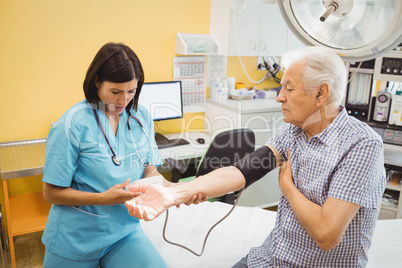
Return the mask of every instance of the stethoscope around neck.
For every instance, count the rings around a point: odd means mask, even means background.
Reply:
[[[151,147],[151,142],[151,141],[148,135],[144,129],[142,124],[138,118],[129,113],[128,119],[127,120],[127,124],[130,134],[135,151],[144,167],[147,167],[149,164],[149,162],[144,162],[141,157],[138,151],[133,138],[132,131],[130,126],[129,121],[132,117],[141,127],[141,128],[144,132]],[[95,109],[92,109],[94,113],[97,123],[101,130],[110,149],[112,153],[112,157],[111,158],[114,164],[118,166],[122,165],[120,160],[117,156],[111,145],[101,124],[97,113]],[[154,160],[154,153],[152,149],[152,147],[151,149],[153,158]]]

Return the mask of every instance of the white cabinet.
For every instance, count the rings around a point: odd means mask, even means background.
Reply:
[[[387,194],[393,195],[395,199],[395,201],[397,201],[396,207],[388,205],[383,203],[380,210],[379,219],[397,219],[402,218],[401,216],[402,208],[402,187],[400,183],[397,185],[392,185],[390,181],[388,181],[387,184],[384,195]]]
[[[232,100],[216,100],[208,99],[205,114],[205,133],[214,136],[223,131],[235,128],[249,128],[254,131],[256,139],[256,148],[262,146],[273,134],[284,123],[282,119],[281,105],[273,99],[266,99],[244,100],[240,101]],[[246,189],[239,200],[238,204],[244,206],[258,206],[263,208],[278,205],[280,197],[280,191],[278,183],[278,168],[268,174],[263,178]]]
[[[386,199],[383,198],[383,202],[381,208],[379,216],[379,219],[398,219],[402,218],[402,182],[397,183],[397,185],[392,185],[392,178],[393,173],[400,172],[402,171],[402,150],[401,146],[396,145],[384,144],[384,161],[389,170],[387,171],[388,179],[385,191],[384,196],[392,197],[390,200],[394,202],[384,202]]]
[[[282,17],[279,7],[276,3],[272,4],[266,3],[261,3],[261,12],[260,35],[260,55],[263,56],[267,55],[272,56],[280,56],[289,49],[287,49],[288,28],[285,21]]]
[[[260,8],[258,4],[259,0],[247,0],[246,4],[241,4],[242,1],[232,1],[231,16],[231,25],[234,25],[236,27],[230,27],[230,55],[243,55],[256,56],[259,54],[260,44],[259,29],[260,31],[259,23],[260,25]],[[235,16],[232,15],[234,11]]]
[[[211,0],[210,27],[210,32],[216,39],[220,47],[220,54],[228,56],[279,56],[291,48],[295,48],[304,46],[289,30],[284,20],[276,3],[267,3],[260,0]]]

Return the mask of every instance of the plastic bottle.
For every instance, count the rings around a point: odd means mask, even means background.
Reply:
[[[223,84],[224,83],[220,82],[218,84],[216,95],[218,100],[221,100],[222,98],[222,94]]]
[[[223,84],[221,90],[220,98],[221,100],[223,99],[227,99],[229,94],[229,92],[228,83],[226,79],[224,81],[223,79]]]
[[[212,98],[214,99],[218,99],[218,95],[219,87],[220,80],[218,77],[217,79],[213,85],[212,90]]]

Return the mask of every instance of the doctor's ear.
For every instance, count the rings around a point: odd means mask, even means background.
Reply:
[[[101,82],[100,84],[99,79],[97,75],[94,80],[95,84],[95,86],[99,89],[100,85],[101,87]]]

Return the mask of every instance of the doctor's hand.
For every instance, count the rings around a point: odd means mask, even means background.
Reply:
[[[123,183],[114,185],[106,191],[101,193],[101,197],[103,201],[102,203],[105,205],[110,205],[123,204],[127,201],[139,195],[138,193],[134,193],[129,191],[127,191],[123,188],[130,184],[130,178]]]
[[[208,200],[208,196],[201,193],[199,193],[194,195],[185,202],[183,203],[188,206],[192,204],[199,204],[200,202],[204,202]],[[170,182],[165,179],[163,185],[165,187],[175,187],[178,185],[187,183],[189,182]],[[177,208],[181,207],[179,206],[181,205],[176,205]]]
[[[128,187],[130,192],[142,193],[142,194],[133,199],[124,203],[130,215],[135,217],[139,219],[144,219],[145,221],[149,221],[154,219],[157,217],[170,207],[174,205],[174,200],[173,196],[170,192],[168,187],[164,187],[160,185],[152,184],[138,184]]]
[[[200,202],[204,202],[208,200],[208,196],[201,194],[203,193],[199,193],[197,194],[192,196],[188,201],[183,204],[186,204],[188,206],[192,204],[199,204]],[[177,207],[179,207],[178,205]]]

